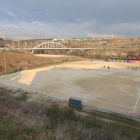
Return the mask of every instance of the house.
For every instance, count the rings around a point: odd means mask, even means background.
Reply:
[[[2,44],[0,44],[0,50],[6,49],[6,46]]]
[[[4,46],[6,45],[1,44],[0,43],[0,48],[6,47]]]

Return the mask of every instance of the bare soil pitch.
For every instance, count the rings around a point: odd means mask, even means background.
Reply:
[[[116,63],[118,62],[110,63],[112,62],[94,61],[80,61],[78,62],[66,63],[54,66],[19,72],[3,76],[0,77],[0,83],[9,85],[19,87],[21,86],[20,82],[23,81],[25,89],[34,91],[36,84],[31,82],[37,82],[40,86],[40,92],[44,94],[63,99],[68,100],[72,96],[84,99],[84,104],[91,106],[116,112],[137,117],[140,117],[140,100],[139,96],[140,92],[140,70],[135,71],[131,69],[127,69],[127,67],[140,67],[140,64]],[[111,69],[107,69],[107,66],[110,66]],[[102,68],[103,65],[106,68]],[[28,83],[27,81],[32,81]]]

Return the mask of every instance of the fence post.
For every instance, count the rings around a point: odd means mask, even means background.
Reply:
[[[114,131],[115,133],[114,124],[114,118],[113,121],[113,140],[114,140]]]
[[[134,137],[134,133],[135,133],[135,123],[133,127],[133,134],[132,134],[132,137]],[[134,139],[132,138],[132,139]]]
[[[42,106],[43,108],[43,98],[42,94],[41,94]]]
[[[95,127],[96,125],[96,109],[95,111]]]
[[[79,120],[80,118],[80,109],[79,111]]]
[[[43,106],[43,98],[42,100],[42,108]]]

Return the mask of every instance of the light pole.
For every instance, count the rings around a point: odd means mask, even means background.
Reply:
[[[27,44],[25,41],[25,49],[27,45]]]
[[[69,50],[69,63],[70,61],[70,48]]]
[[[5,73],[7,74],[6,62],[5,55],[5,50],[1,51],[4,53],[4,57],[5,69]]]
[[[19,37],[18,39],[18,48],[19,46]]]
[[[94,53],[94,49],[93,48],[93,52],[92,58],[93,60]],[[93,47],[93,46],[92,44],[92,49]]]

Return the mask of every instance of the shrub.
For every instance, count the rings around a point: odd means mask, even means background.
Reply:
[[[97,54],[99,53],[95,54],[95,58],[97,59],[101,59],[101,54]]]
[[[78,117],[77,116],[75,113],[73,108],[66,107],[62,108],[57,104],[54,104],[49,107],[46,107],[45,110],[45,112],[47,116],[51,116],[52,119],[55,119],[53,118],[57,119],[61,119],[62,120],[70,118],[73,120],[74,120]]]

